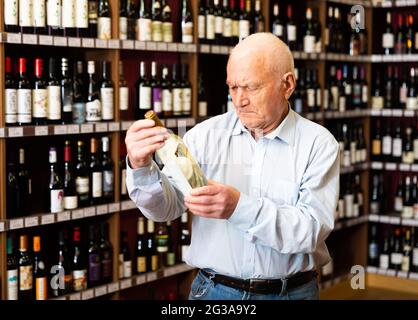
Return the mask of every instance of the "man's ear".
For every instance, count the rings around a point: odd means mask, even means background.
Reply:
[[[292,72],[288,72],[283,76],[284,90],[284,95],[287,101],[291,96],[292,94],[295,89],[296,85],[296,81],[295,76]]]

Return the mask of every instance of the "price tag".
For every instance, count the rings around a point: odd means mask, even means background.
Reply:
[[[178,51],[181,52],[188,52],[188,48],[186,44],[180,43],[178,45]],[[220,49],[218,46],[219,50],[220,50]]]
[[[399,167],[400,171],[410,171],[411,167],[409,164],[408,164],[401,163]]]
[[[397,117],[402,117],[403,113],[403,110],[398,109],[394,109],[393,111],[392,109],[392,116]]]
[[[147,283],[148,282],[156,281],[157,279],[157,273],[155,272],[150,272],[146,274]]]
[[[385,215],[383,215],[379,217],[379,221],[382,223],[389,223],[390,221],[390,217]]]
[[[137,276],[136,279],[136,285],[141,285],[147,282],[146,276],[144,275],[139,275],[141,276]]]
[[[370,222],[379,222],[379,216],[375,214],[370,214],[368,217],[368,218]]]
[[[177,128],[177,120],[175,119],[166,119],[166,127],[169,128]]]
[[[35,126],[35,136],[44,136],[48,135],[49,129],[48,131],[48,126]]]
[[[381,110],[377,109],[371,109],[370,111],[370,115],[373,116],[380,116],[382,112]]]
[[[386,275],[389,276],[395,277],[396,275],[396,270],[390,269],[388,269]]]
[[[157,45],[157,50],[160,51],[167,51],[167,44],[163,42],[158,42]]]
[[[48,214],[44,215],[41,216],[41,223],[42,225],[51,224],[55,222],[55,215],[53,212],[52,214]]]
[[[178,50],[178,48],[177,43],[168,43],[167,46],[167,50],[173,52],[177,52]]]
[[[81,300],[81,294],[79,293],[76,293],[69,295],[69,300]]]
[[[187,44],[186,47],[187,47],[186,51],[192,53],[198,52],[197,51],[197,45],[195,44]],[[227,55],[229,52],[229,51],[228,47],[225,47],[225,51]]]
[[[397,277],[398,276],[400,278],[404,278],[404,279],[408,278],[408,273],[404,271],[398,271]]]
[[[87,290],[82,292],[82,300],[86,300],[93,299],[94,297],[94,289],[89,289]]]
[[[416,1],[417,0],[407,0],[406,2],[408,6],[415,6],[417,4]]]
[[[101,215],[106,214],[109,212],[108,209],[108,205],[107,204],[103,205],[97,206],[97,215]]]
[[[229,53],[229,47],[225,46],[221,46],[220,49],[220,53],[224,55],[228,55]]]
[[[210,46],[208,45],[203,44],[201,45],[200,46],[200,52],[203,53],[210,53]]]
[[[417,227],[418,225],[418,219],[412,219],[411,221],[411,225]]]
[[[78,210],[73,210],[72,213],[72,220],[74,220],[84,218],[84,209],[76,209]]]
[[[211,50],[212,54],[219,54],[220,52],[220,47],[216,45],[212,45]]]
[[[377,274],[382,275],[386,275],[388,270],[386,269],[379,268],[377,272]]]
[[[112,293],[118,291],[119,289],[119,282],[115,282],[108,284],[107,289],[108,293]]]
[[[136,39],[135,44],[135,49],[138,50],[146,50],[146,42],[141,41],[137,41]]]
[[[23,44],[36,45],[37,45],[38,41],[38,39],[37,35],[33,34],[23,34],[23,38],[22,40]]]
[[[407,117],[414,117],[415,113],[414,110],[405,110],[404,112],[404,116]]]
[[[4,232],[5,228],[5,222],[1,221],[0,224],[0,232]]]
[[[164,277],[169,277],[173,275],[177,274],[176,269],[176,267],[174,266],[172,267],[168,267],[164,269]]]
[[[107,132],[108,130],[108,124],[106,123],[96,123],[95,127],[97,133],[98,132]]]
[[[54,36],[54,45],[57,46],[65,46],[63,47],[67,46],[67,39],[66,37]]]
[[[39,224],[39,217],[37,216],[33,217],[29,217],[25,218],[25,227],[31,227],[38,226]]]
[[[132,279],[130,278],[126,279],[120,281],[120,286],[121,290],[122,290],[132,287]]]
[[[157,43],[155,42],[147,42],[146,45],[146,49],[152,51],[156,51],[157,49]]]
[[[122,47],[123,49],[132,50],[134,49],[134,41],[132,40],[122,40]]]
[[[91,217],[96,215],[96,207],[89,207],[84,209],[84,217]]]
[[[119,49],[120,47],[120,40],[115,39],[112,39],[108,40],[108,47],[112,49]]]
[[[93,124],[82,124],[81,127],[81,133],[92,133],[93,131]]]
[[[81,38],[79,38],[69,37],[68,40],[68,46],[71,47],[77,47],[77,48],[81,47]]]
[[[134,122],[132,121],[123,121],[122,124],[122,131],[127,131],[129,128]]]
[[[368,266],[367,268],[367,272],[372,274],[376,274],[377,272],[377,268],[372,266]]]
[[[412,272],[410,272],[409,275],[409,279],[416,280],[418,280],[418,273]]]
[[[371,62],[381,62],[382,60],[381,56],[379,55],[372,55],[371,58]]]
[[[118,122],[111,122],[108,124],[109,128],[109,132],[118,131],[120,130],[120,123]]]
[[[63,296],[54,298],[50,299],[52,300],[57,300],[55,301],[62,300],[67,300],[67,296]]]
[[[109,213],[117,212],[120,211],[120,203],[118,202],[116,203],[109,204],[108,209]]]
[[[188,127],[192,127],[196,124],[196,120],[193,118],[188,118],[184,119],[186,120],[186,126]]]
[[[9,230],[11,230],[20,229],[24,227],[24,222],[23,218],[19,218],[21,219],[14,219],[10,220],[9,225]]]
[[[395,171],[397,167],[397,164],[395,163],[389,163],[391,162],[387,163],[386,162],[385,169],[391,171]]]
[[[79,134],[80,132],[80,126],[76,124],[72,125],[69,125],[67,126],[68,134]]]
[[[126,200],[122,202],[121,203],[121,211],[131,210],[136,208],[136,206],[134,202],[130,200]]]
[[[382,170],[383,168],[383,163],[381,162],[371,162],[371,169],[378,170]]]
[[[400,217],[390,217],[390,224],[400,225],[401,224],[401,220]]]
[[[107,294],[107,285],[105,285],[95,288],[95,297],[102,296]]]
[[[22,137],[23,135],[23,127],[11,127],[13,128],[8,128],[8,136],[11,137]]]
[[[411,171],[416,172],[418,172],[418,165],[417,164],[413,164],[412,166],[411,164]]]
[[[108,44],[107,46],[107,40],[101,39],[96,39],[95,42],[95,47],[98,48],[107,48]]]
[[[39,35],[39,44],[42,45],[52,46],[53,44],[53,38],[52,36],[44,35]]]
[[[405,6],[407,4],[405,0],[396,0],[396,6]]]
[[[390,109],[383,109],[382,112],[382,116],[389,117],[392,115],[392,110]]]
[[[67,221],[71,219],[71,216],[70,211],[65,211],[57,213],[57,221],[60,222]]]
[[[7,42],[9,43],[20,44],[22,41],[22,37],[20,33],[7,33]]]
[[[54,134],[57,135],[66,135],[67,133],[67,126],[65,125],[58,125],[54,126]]]
[[[82,38],[82,47],[93,48],[94,48],[95,42],[94,44],[94,39],[90,38]]]

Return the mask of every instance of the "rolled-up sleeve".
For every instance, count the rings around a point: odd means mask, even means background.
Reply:
[[[339,188],[339,145],[330,133],[318,137],[318,146],[313,148],[308,165],[303,175],[300,186],[296,205],[279,205],[267,197],[254,198],[242,193],[234,213],[228,220],[232,225],[246,233],[246,238],[255,243],[273,248],[283,254],[306,253],[314,253],[318,243],[322,243],[333,229],[336,216],[336,205],[338,200]]]

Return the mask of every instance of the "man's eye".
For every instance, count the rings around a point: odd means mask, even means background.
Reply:
[[[247,89],[250,91],[254,91],[258,89],[260,87],[256,85],[250,85],[246,87],[248,88]]]
[[[230,86],[229,89],[230,91],[234,91],[238,88],[235,86]]]

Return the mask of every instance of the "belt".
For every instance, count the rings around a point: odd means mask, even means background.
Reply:
[[[283,285],[286,281],[286,290],[290,290],[298,287],[309,282],[317,276],[317,273],[314,271],[300,272],[288,278],[280,279],[245,279],[247,280],[227,276],[218,274],[212,274],[202,269],[199,271],[205,276],[211,279],[215,283],[222,284],[226,286],[245,291],[252,293],[261,294],[273,294],[282,293]]]

